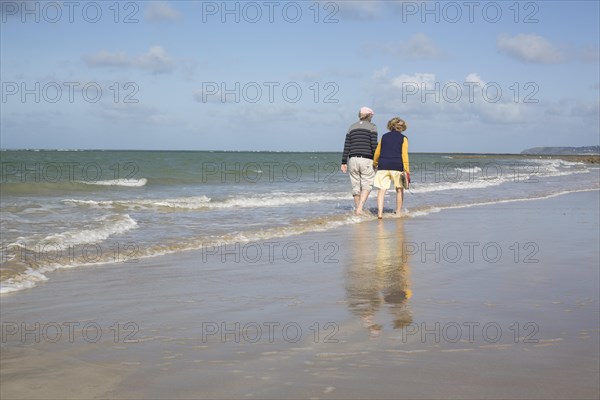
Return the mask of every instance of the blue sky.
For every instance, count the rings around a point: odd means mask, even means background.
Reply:
[[[1,1],[1,148],[341,151],[345,134],[362,105],[375,109],[374,121],[383,135],[387,121],[395,115],[407,120],[411,152],[519,152],[527,147],[598,145],[600,141],[599,102],[599,1],[460,1],[454,2],[368,1],[228,2],[216,1],[73,2]]]

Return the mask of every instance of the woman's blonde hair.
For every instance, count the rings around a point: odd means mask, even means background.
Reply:
[[[394,117],[388,122],[387,126],[388,130],[393,131],[403,132],[407,129],[407,125],[406,122],[398,117]]]

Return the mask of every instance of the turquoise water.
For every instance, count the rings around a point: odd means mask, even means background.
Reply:
[[[1,255],[1,294],[30,287],[47,279],[47,273],[56,269],[116,262],[136,262],[139,258],[195,249],[208,250],[218,246],[266,240],[331,229],[376,218],[375,191],[367,202],[368,215],[354,216],[349,177],[339,171],[341,153],[148,151],[1,151],[0,203]],[[547,197],[562,193],[600,188],[599,168],[581,163],[552,159],[489,155],[470,156],[455,154],[411,154],[411,188],[404,197],[407,217],[418,218],[450,208]],[[386,211],[391,212],[395,199],[390,190],[386,199]]]

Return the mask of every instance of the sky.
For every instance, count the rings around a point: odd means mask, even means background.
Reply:
[[[76,149],[341,151],[348,127],[356,121],[359,108],[366,105],[376,111],[373,120],[382,136],[391,117],[398,116],[406,121],[411,152],[515,153],[535,146],[584,146],[600,144],[599,68],[600,8],[597,1],[243,1],[0,1],[1,148]]]

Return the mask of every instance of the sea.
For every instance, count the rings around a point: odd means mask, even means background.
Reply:
[[[66,268],[83,268],[114,263],[128,263],[135,266],[140,259],[187,251],[212,252],[217,245],[227,248],[334,229],[346,225],[363,223],[376,219],[376,188],[367,201],[365,215],[355,216],[349,176],[340,172],[341,152],[149,151],[79,150],[1,150],[0,155],[0,294],[32,288],[51,278],[53,271]],[[404,198],[405,213],[400,216],[393,214],[396,193],[391,189],[386,194],[384,218],[435,218],[435,214],[448,209],[541,199],[574,192],[600,190],[600,166],[540,156],[469,154],[410,153],[411,185]]]

